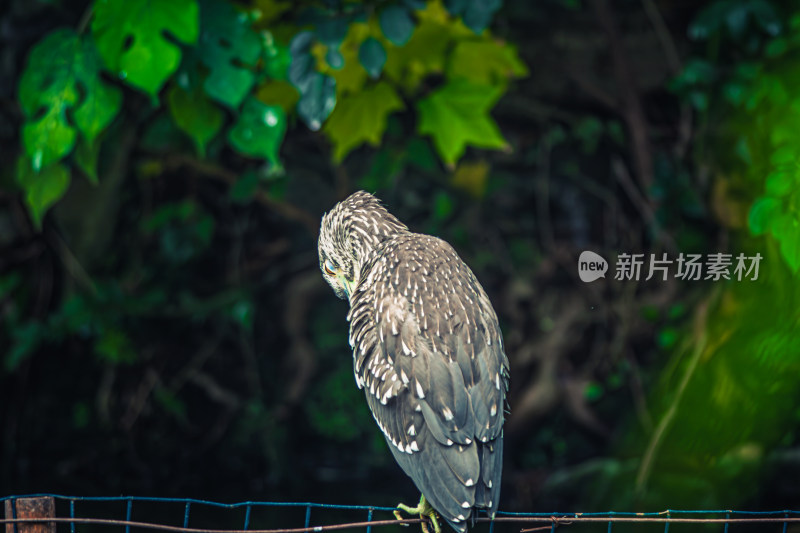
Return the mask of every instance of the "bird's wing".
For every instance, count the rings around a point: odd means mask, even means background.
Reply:
[[[497,508],[502,466],[502,428],[508,379],[508,365],[496,316],[484,291],[471,272],[447,243],[436,238],[411,234],[386,245],[378,261],[384,264],[370,271],[371,278],[354,298],[350,316],[356,378],[365,390],[369,405],[398,462],[437,511],[457,529],[462,530],[473,506],[486,507],[493,513]]]

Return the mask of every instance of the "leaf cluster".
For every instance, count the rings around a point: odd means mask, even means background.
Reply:
[[[17,178],[36,226],[40,226],[45,212],[66,193],[73,171],[79,171],[93,183],[98,183],[98,164],[104,135],[115,121],[131,120],[122,110],[137,92],[148,96],[152,109],[166,108],[175,127],[189,137],[201,158],[222,134],[230,147],[241,155],[268,162],[272,174],[283,172],[279,154],[289,124],[295,114],[313,131],[321,129],[333,146],[332,157],[337,164],[361,144],[379,145],[387,126],[387,116],[415,105],[419,135],[430,135],[443,162],[452,168],[468,146],[492,149],[510,148],[489,113],[511,79],[528,74],[513,46],[494,39],[486,28],[500,3],[470,1],[448,2],[393,2],[375,9],[371,4],[337,3],[306,7],[263,1],[250,8],[224,0],[134,0],[95,0],[89,7],[91,18],[88,33],[68,28],[54,30],[32,48],[19,84],[19,102],[25,116],[22,132],[24,154],[19,158]],[[428,79],[444,76],[444,84],[429,86]]]

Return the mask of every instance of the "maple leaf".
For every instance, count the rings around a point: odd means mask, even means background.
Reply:
[[[450,79],[463,78],[477,83],[492,84],[501,84],[509,79],[523,77],[528,75],[528,70],[525,64],[519,59],[516,49],[511,45],[487,39],[488,40],[471,40],[459,42],[456,46],[449,64],[447,73]]]
[[[508,145],[499,130],[495,122],[488,113],[503,92],[503,88],[482,85],[459,79],[451,81],[432,93],[426,98],[418,102],[419,121],[418,128],[419,134],[430,134],[435,147],[446,165],[452,168],[464,152],[467,145],[491,149],[507,149]]]
[[[339,103],[325,125],[323,130],[335,146],[333,155],[335,162],[341,162],[348,153],[365,142],[375,146],[379,145],[386,127],[387,117],[391,112],[404,108],[404,104],[392,87],[387,82],[381,82],[371,87],[365,88],[362,92],[344,97]]]

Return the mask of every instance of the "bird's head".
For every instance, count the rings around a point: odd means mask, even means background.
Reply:
[[[381,242],[395,235],[408,232],[408,228],[386,210],[375,196],[363,191],[359,191],[340,202],[322,218],[318,244],[319,263],[323,276],[339,298],[349,299],[360,282],[365,265],[377,257],[376,251]]]

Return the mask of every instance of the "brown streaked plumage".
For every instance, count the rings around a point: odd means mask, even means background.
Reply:
[[[449,244],[435,237],[411,232],[370,194],[360,191],[342,201],[323,217],[319,240],[320,267],[325,278],[340,298],[348,298],[351,307],[348,316],[355,377],[358,387],[364,390],[369,407],[395,458],[433,508],[458,531],[466,531],[466,523],[481,507],[493,515],[498,506],[502,463],[503,424],[508,384],[508,363],[497,318],[488,297],[474,275]]]

